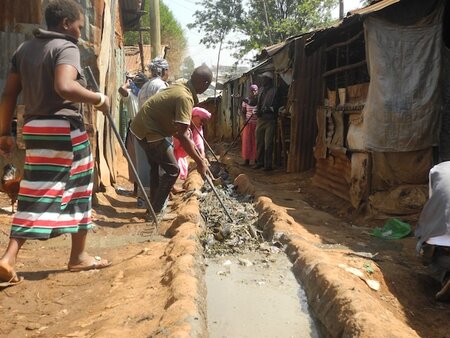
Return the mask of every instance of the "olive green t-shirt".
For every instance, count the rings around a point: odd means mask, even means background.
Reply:
[[[145,139],[149,142],[157,141],[167,137],[173,136],[177,130],[176,123],[180,123],[189,125],[191,122],[191,116],[194,105],[198,103],[197,93],[190,82],[177,83],[159,92],[146,101],[133,120],[130,127],[133,134],[139,139]]]

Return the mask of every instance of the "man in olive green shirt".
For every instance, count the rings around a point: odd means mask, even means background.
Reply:
[[[207,167],[204,161],[198,154],[189,136],[189,128],[191,121],[192,108],[198,103],[197,94],[203,93],[208,87],[212,79],[212,71],[206,66],[200,66],[194,70],[189,81],[185,83],[178,83],[156,94],[147,100],[131,123],[130,130],[137,137],[147,156],[151,168],[150,173],[150,201],[155,212],[160,213],[171,190],[179,174],[179,168],[173,152],[173,145],[166,139],[173,136],[179,139],[181,145],[188,154],[197,164],[197,170],[203,177],[206,173]],[[160,168],[162,173],[160,176]]]

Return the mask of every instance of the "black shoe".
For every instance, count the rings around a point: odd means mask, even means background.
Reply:
[[[243,164],[241,165],[244,166],[249,166],[250,163],[249,160],[245,160]]]
[[[267,171],[271,171],[274,169],[271,167],[264,167],[264,169],[262,170]]]
[[[263,168],[263,165],[259,164],[256,164],[256,165],[251,168],[254,169],[258,169]]]

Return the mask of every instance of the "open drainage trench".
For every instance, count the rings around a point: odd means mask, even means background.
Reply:
[[[314,321],[310,314],[304,291],[291,270],[292,265],[284,252],[283,244],[276,242],[267,242],[263,237],[262,232],[257,226],[258,215],[254,208],[252,197],[239,195],[235,192],[232,184],[226,184],[216,190],[234,221],[229,220],[218,199],[211,189],[207,188],[199,197],[201,213],[206,225],[206,231],[201,239],[206,257],[207,314],[208,320],[208,329],[210,337],[321,337]]]

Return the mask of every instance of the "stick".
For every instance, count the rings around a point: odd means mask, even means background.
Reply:
[[[242,132],[248,124],[252,118],[253,117],[253,113],[246,121],[236,137],[235,138],[225,152],[222,156],[223,158],[226,155],[233,146],[240,136]]]
[[[217,162],[221,162],[219,160],[210,146],[204,137],[199,131],[197,127],[192,123],[193,126],[197,132],[201,137],[212,154],[214,158],[215,158]]]
[[[214,177],[208,168],[207,173],[204,178],[209,184],[215,195],[219,201],[230,221],[234,223],[234,221],[223,202],[218,193],[212,181],[212,180]],[[203,158],[199,151],[197,147],[194,146],[195,149],[199,157]]]
[[[137,171],[126,148],[125,144],[124,144],[116,127],[110,113],[104,115],[106,115],[111,127],[113,131],[116,136],[119,143],[134,174],[137,181],[138,185],[142,192],[147,205],[149,209],[152,214],[153,219],[156,225],[157,229],[159,225],[158,222],[157,217],[144,188],[143,184],[139,178]],[[99,92],[99,88],[97,83],[93,75],[91,68],[88,65],[85,69],[85,75],[88,82],[95,91]]]
[[[211,179],[208,174],[206,175],[205,176],[206,180],[209,184],[214,193],[219,201],[230,221],[234,223],[234,221],[227,209],[219,195]]]

